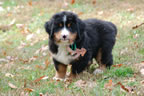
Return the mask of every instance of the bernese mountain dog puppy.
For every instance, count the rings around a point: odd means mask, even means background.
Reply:
[[[56,73],[55,77],[52,79],[58,80],[62,80],[66,78],[66,74],[68,64],[69,65],[71,65],[71,71],[68,77],[70,79],[76,77],[76,75],[80,73],[89,66],[92,62],[92,61],[94,57],[99,65],[99,70],[100,68],[103,72],[105,68],[109,68],[113,63],[113,61],[112,50],[116,40],[117,29],[116,27],[113,23],[105,21],[94,19],[81,20],[77,15],[71,12],[63,11],[64,12],[55,13],[57,14],[53,15],[51,19],[45,23],[45,29],[46,31],[49,35],[49,49],[52,54],[54,65],[55,65]],[[75,52],[74,54],[70,54],[68,48],[74,51],[77,49],[82,49],[82,48],[86,50],[86,52],[84,56],[80,55],[76,55],[79,53]],[[97,70],[95,70],[96,74]]]

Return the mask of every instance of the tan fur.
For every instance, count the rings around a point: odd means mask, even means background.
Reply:
[[[102,49],[99,49],[96,59],[97,62],[99,66],[99,70],[100,69],[104,71],[106,69],[106,65],[104,63],[103,65],[101,61],[102,55]]]
[[[64,79],[66,74],[67,66],[68,65],[59,64],[58,67],[58,71],[56,71],[56,73],[55,77],[58,78]]]

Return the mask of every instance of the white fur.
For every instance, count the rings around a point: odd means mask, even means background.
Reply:
[[[70,63],[73,59],[74,58],[70,55],[68,55],[67,46],[67,45],[62,44],[60,45],[59,45],[58,49],[58,53],[57,54],[53,54],[53,57],[58,61],[66,65],[70,64]]]
[[[63,35],[68,36],[69,36],[70,32],[64,27],[61,32],[62,37]]]
[[[63,18],[64,24],[66,21],[67,17],[65,15]]]

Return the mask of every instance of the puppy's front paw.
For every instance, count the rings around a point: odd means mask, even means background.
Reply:
[[[57,77],[56,76],[52,78],[54,79],[52,80],[59,81],[63,81],[65,79]]]

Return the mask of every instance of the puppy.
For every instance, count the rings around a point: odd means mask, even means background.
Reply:
[[[59,80],[65,79],[67,67],[70,63],[71,67],[71,71],[68,77],[68,78],[72,78],[76,77],[76,74],[78,74],[82,72],[89,64],[91,64],[93,58],[95,58],[97,62],[99,65],[99,70],[100,68],[102,72],[103,71],[107,68],[111,68],[110,67],[113,63],[113,61],[112,50],[116,40],[117,29],[115,25],[113,23],[105,21],[94,19],[81,20],[77,15],[71,12],[64,11],[62,12],[54,14],[51,19],[45,23],[45,29],[49,36],[49,49],[52,54],[53,60],[55,66],[56,72],[54,79]],[[76,50],[82,48],[86,50],[86,52],[84,56],[78,55],[76,58],[77,53]],[[69,52],[68,48],[75,52],[75,54],[69,54]],[[95,70],[96,74],[97,70]]]

